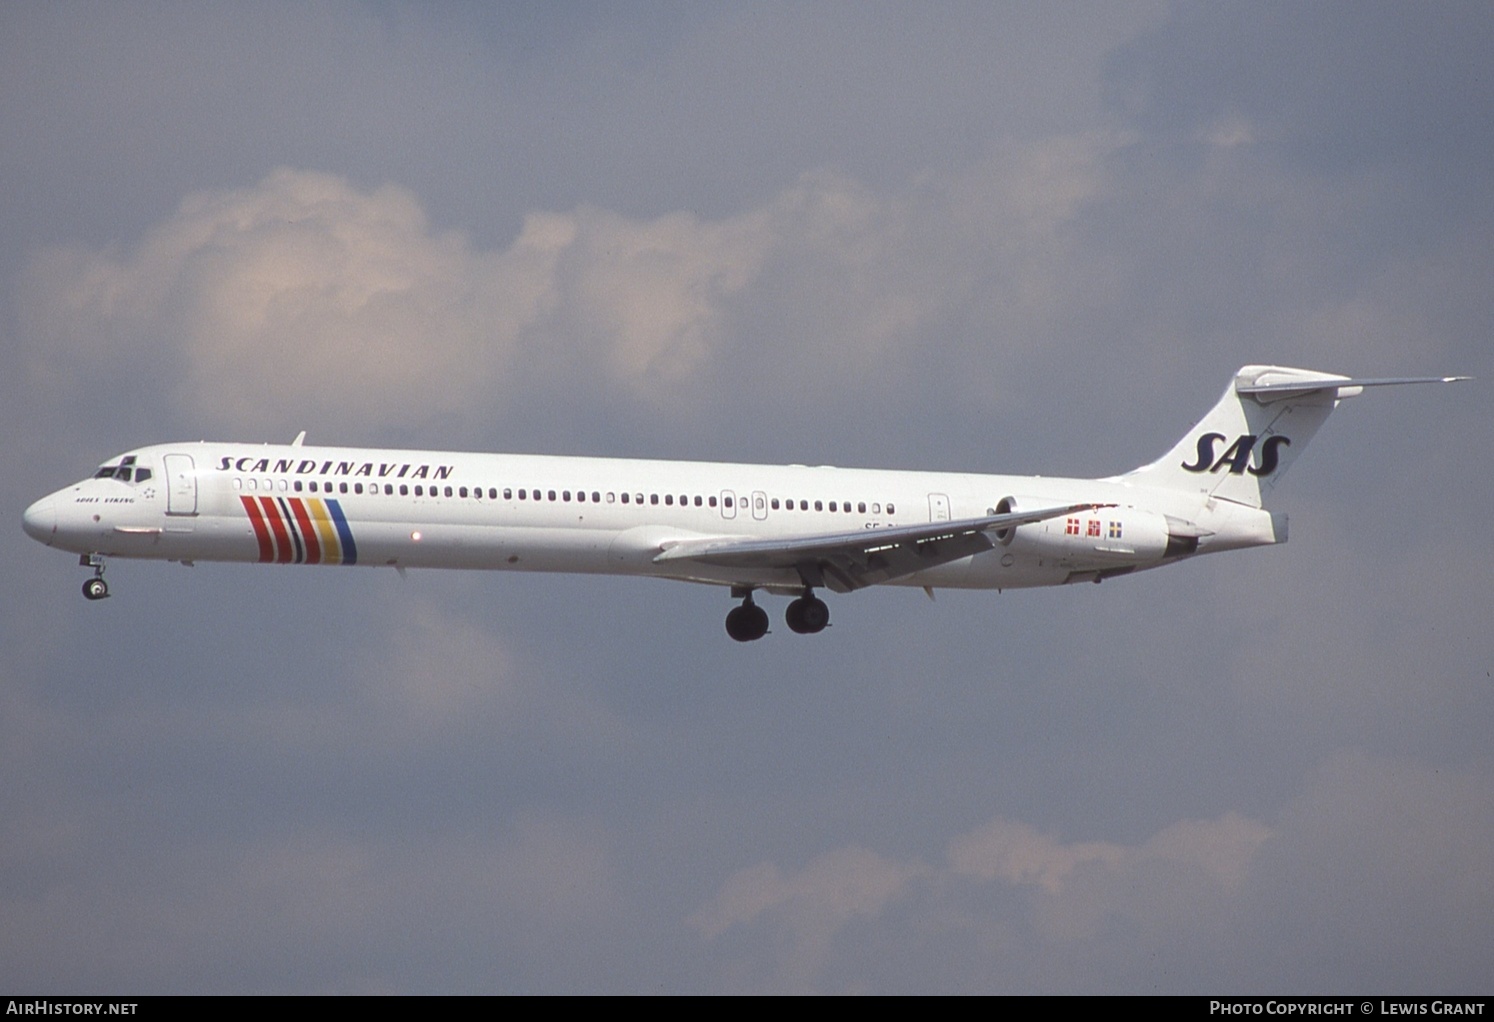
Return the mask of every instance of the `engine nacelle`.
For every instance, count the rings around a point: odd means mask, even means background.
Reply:
[[[1175,535],[1166,516],[1154,512],[1124,507],[1107,507],[999,530],[994,533],[998,542],[1016,554],[1036,555],[1042,562],[1078,570],[1088,568],[1101,569],[1124,565],[1150,565],[1169,557],[1195,552],[1198,540]],[[1054,500],[1010,495],[1002,499],[994,508],[998,514],[1053,505]]]

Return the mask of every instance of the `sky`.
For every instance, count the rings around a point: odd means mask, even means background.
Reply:
[[[31,993],[1487,993],[1494,992],[1494,628],[1490,628],[1494,343],[1494,17],[1469,3],[639,3],[7,3],[0,10],[0,678],[0,988]],[[874,589],[831,599],[832,628],[738,645],[723,634],[726,592],[640,579],[113,561],[109,601],[86,603],[76,561],[23,535],[21,510],[127,448],[177,439],[312,443],[1088,476],[1129,470],[1166,451],[1248,362],[1371,376],[1473,374],[1473,384],[1371,391],[1342,405],[1271,500],[1291,517],[1291,541],[1092,585],[1009,593]]]

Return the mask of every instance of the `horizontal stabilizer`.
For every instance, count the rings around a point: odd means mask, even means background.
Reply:
[[[1362,388],[1371,387],[1426,383],[1446,383],[1472,380],[1470,376],[1444,376],[1440,377],[1408,377],[1363,379],[1339,378],[1246,383],[1242,381],[1236,385],[1236,393],[1256,395],[1263,394],[1302,394],[1325,390],[1337,390],[1339,397],[1355,396]],[[1261,379],[1270,379],[1268,374]]]

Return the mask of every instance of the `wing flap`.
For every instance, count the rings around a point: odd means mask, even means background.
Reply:
[[[666,542],[653,562],[693,561],[720,567],[796,569],[807,585],[827,587],[836,592],[847,592],[900,578],[991,549],[996,544],[991,532],[1114,504],[1081,503],[967,519],[777,539],[746,539],[738,537],[717,537]]]

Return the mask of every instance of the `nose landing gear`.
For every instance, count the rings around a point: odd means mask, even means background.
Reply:
[[[83,594],[89,601],[96,601],[109,597],[108,587],[103,577],[105,566],[103,558],[97,555],[85,554],[80,556],[79,562],[80,566],[93,568],[95,573],[93,577],[84,582],[82,589]]]
[[[747,589],[743,594],[733,590],[733,595],[743,595],[743,603],[729,612],[725,623],[726,631],[731,638],[739,642],[747,642],[756,640],[768,633],[769,621],[767,613],[753,602],[751,590]]]

